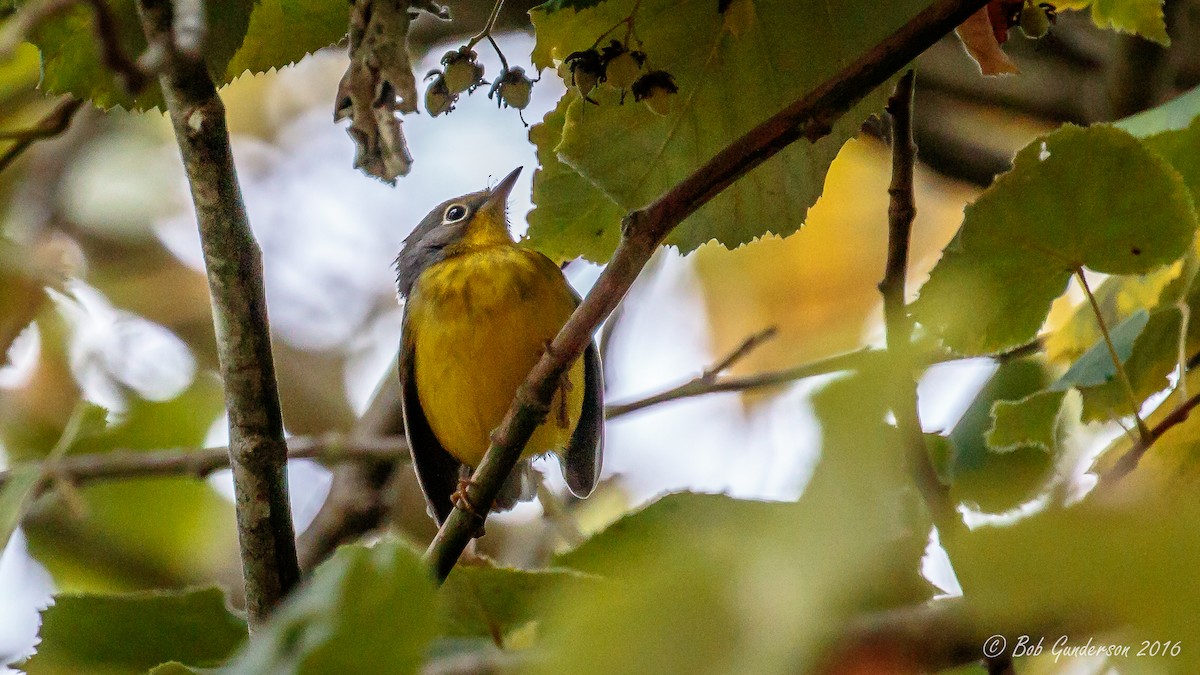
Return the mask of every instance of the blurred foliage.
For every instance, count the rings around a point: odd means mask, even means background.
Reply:
[[[41,638],[37,654],[19,667],[31,675],[46,673],[69,673],[140,674],[169,660],[200,667],[214,667],[224,662],[245,637],[245,622],[228,612],[221,589],[211,588],[184,592],[147,592],[124,595],[87,595],[65,594],[56,596],[54,604],[43,612]]]
[[[161,115],[82,112],[66,138],[45,142],[0,177],[0,351],[14,364],[0,371],[0,441],[8,470],[0,490],[0,536],[21,524],[32,556],[49,570],[60,593],[47,611],[30,672],[192,673],[224,664],[229,672],[811,672],[857,619],[921,605],[956,578],[978,625],[1063,626],[1072,636],[1132,644],[1148,638],[1183,642],[1181,659],[1107,661],[1120,671],[1196,672],[1193,574],[1200,419],[1194,415],[1166,433],[1122,483],[1089,493],[1080,469],[1106,440],[1093,471],[1104,474],[1135,442],[1114,426],[1132,411],[1090,305],[1068,285],[1075,264],[1115,276],[1089,277],[1139,406],[1155,426],[1200,387],[1195,372],[1178,381],[1179,364],[1200,350],[1194,208],[1200,189],[1200,89],[1109,127],[1065,128],[1029,143],[1006,174],[983,192],[919,169],[912,288],[961,224],[915,308],[928,332],[920,341],[974,354],[997,352],[1043,335],[1046,353],[1002,361],[984,385],[961,394],[966,412],[929,446],[952,502],[987,524],[930,546],[931,524],[906,468],[890,415],[889,373],[871,371],[825,380],[810,403],[822,430],[814,471],[797,502],[764,502],[713,494],[671,493],[633,511],[619,475],[585,504],[567,506],[588,538],[568,550],[545,518],[491,522],[481,546],[501,559],[461,565],[438,590],[416,552],[393,538],[338,549],[248,644],[243,623],[217,590],[186,590],[198,582],[238,588],[232,506],[211,484],[183,476],[76,486],[54,477],[36,494],[55,454],[191,448],[213,441],[222,406],[204,276],[165,245],[164,219],[190,217]],[[793,100],[928,3],[556,0],[534,11],[535,64],[546,70],[601,38],[639,40],[653,67],[670,70],[681,90],[664,118],[609,87],[592,92],[596,106],[569,90],[528,134],[539,158],[529,240],[554,258],[605,260],[616,245],[621,214],[645,204],[734,138]],[[690,256],[713,353],[724,353],[763,325],[779,325],[780,337],[736,366],[740,374],[789,365],[860,347],[876,338],[887,207],[888,152],[871,138],[845,142],[881,104],[886,87],[868,97],[818,145],[797,144],[691,217],[670,241]],[[331,0],[209,3],[209,63],[232,119],[243,181],[270,183],[271,161],[311,128],[286,123],[332,102],[332,89],[282,82],[275,71],[344,36],[347,8]],[[1053,97],[1079,98],[1075,85],[1107,95],[1093,80],[1045,76],[1046,62],[1083,70],[1103,61],[1085,34],[1065,32],[1033,47],[1008,44],[1024,73],[977,92],[924,59],[918,89],[936,100],[923,124],[972,143],[964,150],[923,143],[922,158],[1002,155],[1078,112]],[[196,363],[196,376],[175,395],[154,401],[128,383],[139,362],[136,341],[103,355],[85,350],[90,325],[76,320],[66,276],[83,278],[120,321],[143,321],[179,339]],[[304,349],[279,339],[276,354],[289,431],[315,435],[354,423],[345,385],[352,348]],[[38,30],[44,92],[73,91],[101,107],[150,107],[160,100],[154,86],[133,101],[99,64],[89,9],[79,4]],[[31,91],[39,75],[38,51],[24,44],[0,68],[0,125],[13,130],[35,123],[51,103]],[[1095,22],[1166,43],[1161,2],[1060,2],[1060,9],[1088,8]],[[143,46],[132,0],[110,1],[125,50],[135,57]],[[88,400],[96,377],[117,398],[103,425]],[[945,552],[953,569],[930,572],[931,560]],[[345,63],[332,58],[320,66],[322,82]],[[1018,669],[1058,668],[1035,659],[1019,662]],[[458,36],[478,29],[450,23]]]

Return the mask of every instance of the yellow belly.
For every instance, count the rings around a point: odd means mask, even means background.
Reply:
[[[433,265],[419,277],[406,307],[410,337],[414,342],[415,374],[419,400],[432,430],[446,450],[466,465],[477,466],[489,444],[491,431],[502,422],[517,389],[576,306],[574,297],[558,268],[542,255],[511,245],[498,245],[462,254]],[[584,392],[583,360],[574,363],[567,377],[568,385],[557,390],[547,421],[535,431],[522,457],[527,457],[564,449],[580,416]]]

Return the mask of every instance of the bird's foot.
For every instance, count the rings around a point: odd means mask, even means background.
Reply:
[[[451,496],[451,501],[454,507],[464,511],[474,517],[479,523],[478,529],[473,535],[474,539],[484,536],[485,532],[484,525],[484,518],[476,509],[470,499],[468,493],[468,488],[477,484],[468,477],[459,477],[456,489]]]

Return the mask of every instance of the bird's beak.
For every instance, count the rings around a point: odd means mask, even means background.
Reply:
[[[507,200],[523,167],[517,167],[500,181],[497,185],[490,190],[487,198],[481,210],[494,210],[502,214],[505,212]]]

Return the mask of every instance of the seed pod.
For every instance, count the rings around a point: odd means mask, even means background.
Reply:
[[[679,90],[672,76],[668,71],[656,70],[645,74],[632,84],[631,90],[634,95],[635,101],[645,102],[650,109],[657,114],[665,116],[671,112],[674,95]]]
[[[434,79],[425,92],[425,106],[428,113],[433,117],[452,111],[457,97],[449,89],[446,83],[444,75],[441,71],[433,70],[426,76],[425,80]]]
[[[1051,24],[1055,17],[1054,8],[1046,3],[1035,5],[1032,1],[1027,1],[1020,11],[1019,25],[1021,30],[1028,38],[1039,39],[1043,37],[1049,32]]]
[[[629,50],[619,41],[614,40],[602,50],[601,56],[605,71],[603,81],[617,89],[623,91],[631,87],[641,74],[642,67],[646,59],[644,52],[633,50]]]
[[[508,70],[502,71],[500,77],[496,80],[488,94],[489,98],[496,96],[498,107],[503,103],[505,107],[512,107],[522,111],[529,104],[533,82],[520,67],[514,67]]]
[[[574,52],[566,58],[564,62],[569,67],[572,78],[571,84],[576,87],[582,97],[589,102],[596,103],[588,95],[604,77],[604,68],[599,53],[594,48],[584,51]]]
[[[467,49],[465,45],[458,50],[448,52],[442,57],[441,62],[444,67],[444,80],[449,91],[456,95],[470,90],[472,91],[482,83],[484,68],[476,62],[477,55],[475,51]]]

